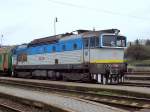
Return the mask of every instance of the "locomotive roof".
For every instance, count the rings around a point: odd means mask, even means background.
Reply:
[[[70,36],[77,35],[77,36],[82,35],[83,38],[93,35],[93,36],[97,36],[101,33],[113,33],[120,32],[120,30],[116,29],[108,29],[104,30],[97,31],[87,30],[77,30],[70,33],[61,34],[52,36],[50,36],[42,38],[36,39],[32,41],[27,45],[30,46],[36,46],[42,44],[46,44],[55,43],[59,41],[61,39],[65,38],[69,38]]]

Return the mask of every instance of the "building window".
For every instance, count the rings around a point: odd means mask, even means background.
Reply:
[[[73,47],[74,50],[77,49],[77,44],[75,43],[74,42]]]

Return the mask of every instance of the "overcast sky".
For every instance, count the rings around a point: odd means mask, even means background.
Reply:
[[[0,0],[0,35],[4,35],[2,40],[3,44],[7,44],[11,45],[25,43],[32,41],[34,39],[42,37],[49,36],[54,34],[54,18],[57,17],[58,21],[56,24],[56,30],[57,34],[73,31],[79,29],[86,29],[91,30],[94,28],[97,30],[105,29],[116,28],[120,29],[122,34],[128,37],[128,40],[134,40],[138,38],[145,39],[150,38],[150,0]]]

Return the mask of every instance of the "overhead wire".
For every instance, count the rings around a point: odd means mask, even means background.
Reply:
[[[93,8],[94,7],[89,7],[82,5],[73,4],[73,3],[64,2],[56,0],[47,0],[50,2],[61,5],[66,6],[78,8],[83,9],[87,9],[91,11],[95,11],[95,12],[108,14],[111,15],[109,14],[117,16],[122,16],[135,19],[141,20],[150,21],[150,18],[141,17],[133,15],[125,14],[119,12],[115,12],[103,9]]]

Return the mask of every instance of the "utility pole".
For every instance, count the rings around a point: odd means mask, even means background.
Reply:
[[[56,22],[58,22],[58,20],[56,16],[54,19],[54,35],[56,35]]]
[[[2,49],[2,44],[3,34],[1,36],[1,47]]]

